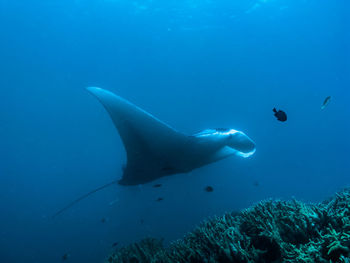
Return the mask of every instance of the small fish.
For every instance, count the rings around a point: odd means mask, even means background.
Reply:
[[[159,201],[157,202],[162,201],[165,200],[161,197],[160,197],[155,201]]]
[[[206,186],[204,190],[207,192],[213,192],[214,190],[215,189],[211,186],[207,186],[207,188]]]
[[[144,219],[140,219],[140,224],[143,224],[144,223]]]
[[[154,188],[158,188],[162,186],[162,184],[154,184],[153,186]]]
[[[62,261],[64,261],[68,260],[69,256],[70,258],[70,253],[65,253],[62,257]]]
[[[112,244],[112,248],[113,247],[119,246],[117,245],[120,243],[116,242]]]
[[[109,218],[103,218],[99,221],[101,221],[101,223],[105,223],[109,221]]]
[[[329,103],[331,99],[331,96],[327,96],[324,101],[321,107],[322,110],[326,108],[326,107]]]
[[[260,185],[258,181],[256,181],[252,184],[256,187],[258,187]]]
[[[277,119],[278,121],[285,122],[287,120],[287,116],[285,112],[281,110],[278,110],[277,112],[276,108],[273,109],[274,115]]]

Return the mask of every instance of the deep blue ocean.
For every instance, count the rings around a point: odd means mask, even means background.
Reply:
[[[289,199],[294,198],[307,202],[319,202],[350,185],[350,76],[350,3],[346,0],[201,0],[0,0],[0,263],[49,263],[62,262],[63,254],[70,254],[66,262],[103,262],[113,249],[112,244],[118,242],[117,248],[147,237],[164,238],[165,245],[181,237],[208,217],[246,208],[268,198]],[[180,131],[190,135],[208,128],[233,128],[244,132],[256,142],[256,153],[248,159],[232,157],[195,170],[190,173],[168,176],[147,184],[131,187],[114,185],[89,197],[53,219],[52,215],[73,200],[98,187],[121,177],[126,154],[117,131],[103,106],[85,89],[89,86],[97,86],[109,90],[130,101]],[[288,121],[280,123],[271,111],[275,107],[287,113]],[[320,110],[326,96],[332,96],[326,109]],[[215,190],[209,193],[203,190],[208,184]],[[163,185],[154,189],[155,182]],[[165,200],[157,203],[159,196]]]

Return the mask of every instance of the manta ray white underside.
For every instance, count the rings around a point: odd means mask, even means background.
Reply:
[[[120,185],[135,185],[149,182],[163,176],[179,173],[184,173],[208,164],[233,155],[244,157],[250,157],[255,151],[255,144],[249,137],[242,132],[231,129],[211,129],[189,136],[177,131],[168,125],[133,104],[109,91],[96,87],[88,87],[88,91],[98,98],[109,114],[122,139],[127,155],[127,162],[122,179],[118,181]]]

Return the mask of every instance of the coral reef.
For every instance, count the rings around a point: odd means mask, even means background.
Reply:
[[[332,198],[319,204],[305,204],[296,200],[286,201],[279,201],[266,200],[239,213],[229,213],[220,217],[216,217],[203,223],[192,232],[188,233],[182,240],[175,241],[167,248],[163,247],[161,240],[151,239],[145,239],[140,242],[122,248],[114,252],[108,257],[107,262],[111,263],[122,262],[134,263],[143,262],[163,263],[178,262],[208,263],[221,262],[229,262],[246,263],[257,262],[261,263],[268,262],[304,263],[343,262],[350,262],[350,189],[345,189]]]

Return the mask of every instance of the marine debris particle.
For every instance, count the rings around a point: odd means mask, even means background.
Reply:
[[[121,248],[112,253],[106,260],[111,263],[142,262],[161,262],[165,263],[184,262],[205,262],[218,263],[222,262],[245,263],[262,262],[260,263],[279,262],[293,263],[298,262],[313,262],[317,263],[342,262],[350,262],[350,188],[339,193],[331,199],[318,204],[306,204],[295,200],[287,201],[279,201],[265,200],[254,206],[237,213],[228,213],[204,222],[181,240],[175,241],[169,247],[164,247],[160,239],[148,238],[136,243]]]
[[[204,190],[207,192],[213,192],[214,190],[215,189],[211,186],[206,186]]]
[[[111,206],[118,202],[120,200],[118,198],[114,200],[110,202],[109,203],[110,207]]]
[[[280,110],[277,111],[276,108],[273,108],[274,115],[277,119],[278,121],[285,122],[287,119],[287,115],[284,111]]]
[[[153,186],[154,188],[158,188],[162,186],[162,184],[154,184]]]
[[[326,108],[326,107],[329,103],[331,99],[331,96],[327,96],[324,101],[321,107],[322,110]]]
[[[157,202],[165,200],[161,197],[160,197],[156,199]]]

